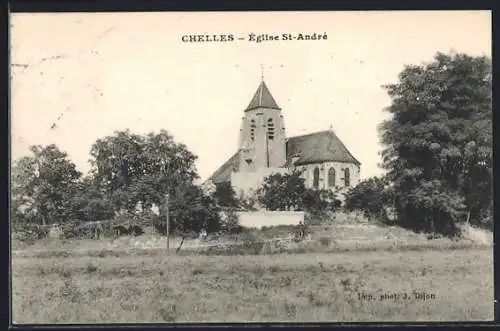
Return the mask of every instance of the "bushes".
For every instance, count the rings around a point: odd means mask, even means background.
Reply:
[[[47,237],[49,233],[49,230],[47,226],[43,226],[35,224],[31,224],[27,223],[28,224],[18,224],[12,228],[12,237],[13,241],[18,241],[24,243],[31,244],[37,240]]]
[[[305,211],[308,215],[309,221],[314,221],[321,220],[328,217],[331,213],[339,209],[341,203],[335,193],[329,190],[318,190],[306,188],[300,171],[294,170],[293,172],[285,174],[274,174],[265,178],[263,186],[257,192],[259,201],[267,210],[288,210]]]
[[[234,234],[241,233],[243,229],[243,227],[239,224],[238,215],[235,209],[231,208],[230,208],[220,212],[221,226],[221,230],[223,233],[230,234]]]
[[[307,213],[309,218],[311,222],[316,222],[330,217],[333,213],[339,209],[341,205],[341,201],[337,197],[335,193],[329,190],[320,189],[320,190],[306,189],[304,193],[303,202],[303,210]]]
[[[383,180],[377,177],[373,177],[363,181],[353,188],[348,191],[345,202],[345,210],[348,211],[360,210],[369,218],[376,218],[380,220],[384,220],[387,218],[386,209],[393,201],[393,194],[391,189],[387,187],[387,183]]]
[[[399,216],[399,224],[409,229],[427,232],[436,232],[453,237],[458,231],[456,224],[465,221],[465,210],[464,199],[458,192],[448,189],[438,180],[422,181],[419,186],[411,190],[404,196],[399,196],[396,200],[396,208],[400,211]]]

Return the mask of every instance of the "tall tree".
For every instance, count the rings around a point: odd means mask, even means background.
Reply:
[[[45,147],[37,145],[29,147],[32,155],[21,158],[14,163],[12,171],[12,197],[14,210],[14,214],[21,212],[24,216],[29,216],[29,220],[45,224],[67,221],[72,215],[71,201],[78,189],[77,185],[80,178],[81,174],[76,168],[75,164],[70,161],[67,154],[59,150],[54,144]]]
[[[195,166],[196,157],[182,144],[176,143],[171,136],[164,129],[157,134],[151,133],[147,135],[136,135],[128,130],[117,132],[113,135],[97,140],[91,147],[91,157],[92,171],[95,179],[103,188],[117,210],[124,209],[133,212],[136,206],[140,202],[144,208],[150,208],[153,204],[161,205],[167,192],[174,193],[174,188],[183,183],[191,183],[198,177]]]
[[[422,65],[409,65],[399,74],[399,82],[384,86],[392,100],[392,104],[386,109],[393,116],[381,124],[380,131],[385,148],[382,153],[383,165],[387,171],[388,177],[393,183],[396,196],[396,207],[401,224],[417,229],[453,233],[455,229],[455,223],[469,215],[471,220],[478,222],[481,213],[491,205],[492,193],[492,143],[491,60],[485,56],[474,57],[463,54],[449,54],[437,53],[432,62]]]

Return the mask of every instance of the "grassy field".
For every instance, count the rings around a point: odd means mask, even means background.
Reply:
[[[491,320],[493,316],[493,256],[491,248],[478,248],[411,251],[354,251],[350,252],[232,256],[168,256],[161,250],[146,250],[147,254],[134,254],[63,256],[47,254],[43,257],[29,254],[14,255],[12,262],[13,318],[15,323],[137,323],[160,322],[245,322],[372,321],[454,321]],[[413,292],[427,293],[427,300],[415,299]],[[396,298],[392,294],[408,294],[408,299]],[[371,294],[373,300],[367,300]]]

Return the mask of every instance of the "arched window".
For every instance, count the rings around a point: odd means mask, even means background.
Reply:
[[[349,168],[346,168],[344,171],[344,178],[345,186],[348,187],[350,186],[350,173]]]
[[[317,166],[314,170],[313,175],[313,186],[314,188],[318,188],[319,186],[319,176],[320,172],[318,167]]]
[[[269,117],[267,125],[268,131],[268,139],[273,141],[275,133],[275,129],[274,125],[273,120],[274,119],[270,118]]]
[[[334,187],[335,185],[336,178],[335,177],[335,170],[333,167],[329,169],[328,174],[328,186],[330,187]]]
[[[250,123],[250,137],[252,141],[254,140],[255,136],[255,132],[256,124],[254,119],[252,119]]]

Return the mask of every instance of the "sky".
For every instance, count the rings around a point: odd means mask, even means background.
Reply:
[[[382,85],[396,83],[398,74],[409,64],[420,64],[431,61],[436,52],[462,52],[472,55],[491,55],[491,13],[487,11],[397,11],[360,12],[264,12],[150,13],[64,13],[12,14],[10,35],[11,49],[11,154],[12,161],[29,154],[29,146],[55,144],[68,154],[79,170],[85,173],[90,169],[89,156],[90,147],[98,139],[125,129],[141,134],[165,130],[197,156],[197,169],[202,179],[207,178],[237,150],[242,114],[260,83],[261,74],[283,113],[287,137],[326,130],[331,126],[350,151],[361,163],[361,179],[381,174],[379,153],[383,148],[379,141],[378,124],[390,116],[383,110],[391,103]],[[249,40],[250,33],[271,35],[315,33],[328,36],[326,40],[276,40],[258,43]],[[182,36],[194,34],[233,34],[236,40],[232,42],[182,42]]]

